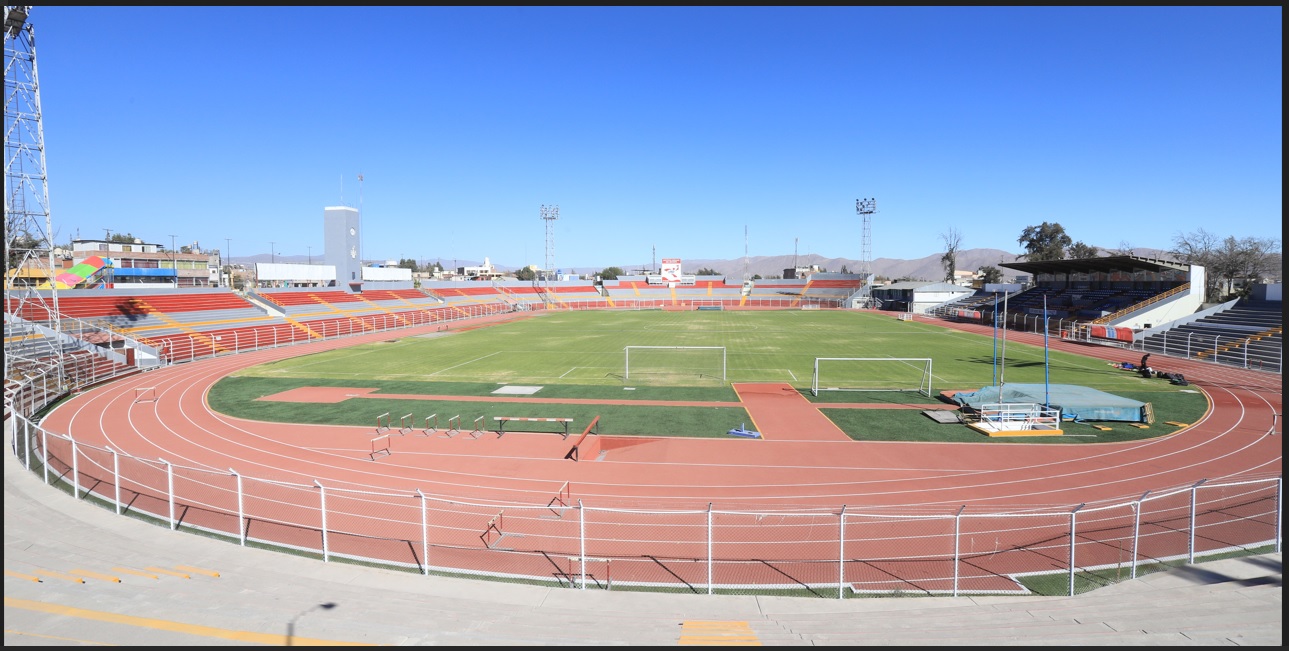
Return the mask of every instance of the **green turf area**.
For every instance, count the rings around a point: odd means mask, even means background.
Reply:
[[[533,318],[459,332],[402,337],[288,359],[244,370],[216,384],[208,398],[213,409],[235,416],[264,421],[374,425],[377,414],[412,415],[419,426],[427,415],[461,416],[467,425],[479,416],[574,418],[578,429],[599,414],[603,434],[726,436],[727,429],[751,424],[744,409],[720,405],[704,407],[662,407],[647,405],[515,404],[453,400],[455,396],[497,397],[493,392],[504,386],[540,387],[531,397],[554,399],[647,400],[737,402],[732,382],[785,382],[795,387],[853,438],[867,440],[1077,443],[1143,439],[1175,431],[1162,421],[1195,422],[1208,408],[1203,394],[1114,368],[1104,361],[1053,351],[1046,369],[1043,348],[1007,341],[1004,356],[992,338],[866,312],[785,310],[781,311],[582,311],[545,313]],[[1085,424],[1066,423],[1067,437],[987,438],[960,425],[936,424],[916,409],[827,409],[826,404],[844,402],[933,404],[939,401],[915,392],[924,381],[921,363],[863,362],[825,366],[820,386],[905,389],[900,391],[825,391],[810,395],[816,358],[932,358],[932,395],[944,390],[972,390],[992,384],[999,375],[1006,383],[1078,384],[1152,404],[1157,423],[1141,430],[1122,423],[1106,423],[1114,430],[1102,433]],[[256,402],[256,398],[303,386],[375,388],[377,395],[331,404]],[[425,400],[379,399],[379,394],[427,395]],[[723,347],[725,351],[653,349],[649,347]],[[633,347],[628,372],[626,346]]]

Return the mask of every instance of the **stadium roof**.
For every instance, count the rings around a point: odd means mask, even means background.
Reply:
[[[1085,272],[1126,272],[1130,273],[1139,271],[1154,272],[1169,270],[1185,271],[1189,269],[1189,265],[1175,261],[1126,255],[1080,259],[1070,259],[1032,262],[1020,261],[999,264],[1000,266],[1035,275],[1043,273],[1062,274]]]

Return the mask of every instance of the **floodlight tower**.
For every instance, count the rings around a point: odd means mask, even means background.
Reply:
[[[28,319],[37,315],[58,314],[57,284],[54,280],[54,236],[50,216],[34,29],[28,21],[31,6],[4,6],[5,149],[5,280],[6,313]],[[24,329],[35,329],[28,321],[6,321],[6,340],[12,337],[24,338]],[[31,287],[16,285],[29,279],[43,279],[51,289],[48,296],[42,296]],[[19,360],[6,349],[4,365],[5,378],[13,377],[10,370]],[[45,367],[61,369],[61,347],[55,347],[54,358]],[[48,327],[60,332],[60,318],[48,318]]]
[[[862,247],[859,273],[863,279],[862,296],[871,300],[871,291],[872,275],[871,264],[872,260],[871,243],[871,217],[876,211],[876,203],[874,198],[856,199],[856,210],[862,221]]]
[[[542,205],[540,209],[541,218],[545,221],[546,250],[545,255],[545,266],[544,273],[548,290],[550,283],[550,274],[553,269],[554,251],[553,224],[559,217],[559,209],[557,205]]]

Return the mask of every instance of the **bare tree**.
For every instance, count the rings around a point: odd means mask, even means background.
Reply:
[[[941,262],[945,270],[945,282],[954,283],[956,279],[956,259],[957,253],[961,245],[962,238],[961,234],[955,227],[950,227],[949,232],[941,234],[941,238],[945,243],[945,252],[941,258]]]
[[[1201,228],[1195,232],[1174,234],[1173,243],[1174,247],[1172,253],[1181,262],[1205,267],[1206,271],[1211,269],[1216,261],[1219,244],[1219,238]],[[1217,273],[1205,273],[1205,300],[1209,302],[1219,301]]]

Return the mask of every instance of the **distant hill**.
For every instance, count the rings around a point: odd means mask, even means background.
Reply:
[[[815,265],[829,272],[858,272],[860,260],[848,258],[828,258],[815,254],[797,255],[759,256],[731,259],[683,259],[683,272],[690,275],[700,269],[710,268],[731,279],[741,280],[746,272],[747,276],[758,275],[764,278],[782,276],[784,270],[796,266],[806,267]],[[873,274],[893,280],[905,278],[916,280],[937,281],[944,279],[944,271],[940,259],[942,251],[918,259],[910,260],[879,258],[871,262]],[[958,251],[957,270],[974,271],[983,266],[1014,262],[1022,255],[997,249],[980,248]],[[1170,259],[1168,252],[1156,249],[1138,248],[1132,252],[1137,256]],[[303,264],[309,262],[306,256],[276,255],[275,262]],[[234,258],[236,263],[245,264],[271,261],[268,254]],[[457,266],[478,266],[482,261],[455,260]],[[629,274],[637,272],[636,265],[621,264],[617,266]],[[494,262],[496,268],[501,271],[513,271],[519,268]],[[580,272],[593,271],[589,267],[578,266],[569,268]],[[316,254],[312,259],[315,264],[323,264],[322,256]],[[1007,269],[1000,267],[1007,278],[1013,275]],[[1103,250],[1101,255],[1111,255],[1109,251]],[[426,258],[441,261],[445,258]],[[454,261],[449,258],[446,267]]]

